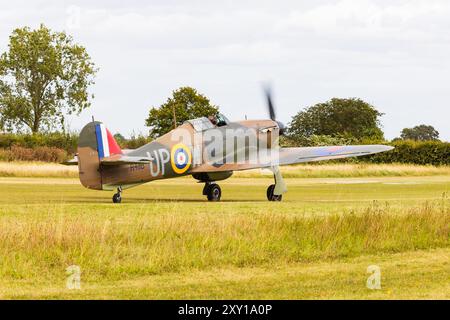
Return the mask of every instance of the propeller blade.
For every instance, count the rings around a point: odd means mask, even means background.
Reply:
[[[269,87],[266,87],[265,90],[265,92],[267,100],[267,104],[268,110],[270,117],[271,120],[276,121],[275,109],[272,100],[271,91]]]
[[[286,126],[281,122],[276,120],[275,108],[273,102],[272,98],[271,89],[268,85],[264,89],[265,94],[267,99],[267,104],[268,110],[270,117],[270,119],[274,121],[278,124],[279,130],[279,135],[284,135],[286,131]]]

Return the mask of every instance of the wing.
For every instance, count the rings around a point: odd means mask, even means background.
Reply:
[[[278,159],[272,157],[271,161],[271,165],[278,163],[278,165],[286,165],[299,163],[319,161],[336,159],[361,156],[373,154],[388,151],[394,148],[390,146],[380,145],[357,145],[353,146],[335,146],[313,147],[287,148],[281,148],[279,154]]]
[[[287,165],[301,163],[327,160],[361,156],[373,154],[388,151],[394,148],[390,146],[380,145],[356,145],[354,146],[335,146],[313,147],[281,148],[280,147],[279,152],[273,152],[271,155],[252,163],[223,163],[219,164],[215,163],[205,163],[192,169],[191,173],[204,172],[236,171]]]

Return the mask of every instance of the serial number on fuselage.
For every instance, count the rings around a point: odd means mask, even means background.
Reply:
[[[132,164],[134,165],[130,165],[129,168],[130,172],[132,172],[141,171],[145,169],[145,164]]]

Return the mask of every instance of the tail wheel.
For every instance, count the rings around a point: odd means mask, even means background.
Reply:
[[[210,184],[205,191],[206,191],[206,193],[208,201],[220,201],[221,195],[221,188],[216,184]]]
[[[267,189],[267,199],[270,201],[281,201],[282,199],[282,195],[276,195],[274,194],[275,184],[271,184]]]

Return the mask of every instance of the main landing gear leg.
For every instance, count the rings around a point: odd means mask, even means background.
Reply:
[[[113,195],[113,199],[112,197],[113,203],[121,203],[121,198],[122,188],[120,187],[117,188],[117,193]]]
[[[210,201],[220,201],[221,195],[221,189],[218,184],[217,184],[213,182],[206,182],[204,187],[203,190],[203,195],[206,195],[209,202]]]

